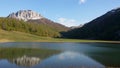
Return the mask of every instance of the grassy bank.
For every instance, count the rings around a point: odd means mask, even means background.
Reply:
[[[0,30],[0,42],[90,42],[88,43],[93,42],[106,43],[120,43],[120,41],[108,41],[94,40],[85,40],[71,39],[67,39],[57,38],[43,37],[38,36],[26,33],[14,31],[8,31]]]

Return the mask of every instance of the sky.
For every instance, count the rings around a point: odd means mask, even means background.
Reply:
[[[0,17],[5,17],[9,15],[10,13],[19,11],[20,10],[31,10],[35,11],[39,13],[43,16],[55,22],[56,22],[60,23],[69,27],[72,26],[80,26],[78,25],[87,23],[92,20],[100,16],[113,9],[120,7],[120,0],[0,0],[0,9],[1,7],[0,13]]]

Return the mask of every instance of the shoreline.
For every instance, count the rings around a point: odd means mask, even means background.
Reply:
[[[113,44],[111,43],[116,44],[120,44],[120,41],[110,41],[96,40],[86,40],[72,39],[55,39],[49,40],[51,39],[45,40],[14,40],[4,39],[0,39],[0,43],[3,43],[14,42],[12,43],[17,42],[49,42],[53,43],[51,42],[56,43],[104,43]]]

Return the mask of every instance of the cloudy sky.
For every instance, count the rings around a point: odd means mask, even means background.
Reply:
[[[0,11],[0,15],[1,17],[6,16],[10,13],[13,12],[15,12],[19,10],[33,10],[39,13],[45,17],[50,19],[56,22],[58,22],[67,26],[78,26],[78,25],[86,23],[104,14],[108,11],[112,9],[120,7],[120,0],[0,0],[0,6],[1,10]]]

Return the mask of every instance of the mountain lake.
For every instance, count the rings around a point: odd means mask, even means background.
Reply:
[[[0,68],[102,68],[117,67],[115,68],[120,67],[120,44],[101,43],[49,43],[43,42],[45,43],[39,42],[19,42],[11,42],[9,43],[0,43]]]

